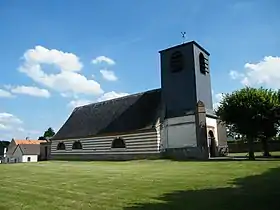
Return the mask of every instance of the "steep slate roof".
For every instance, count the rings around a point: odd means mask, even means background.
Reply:
[[[20,148],[20,149],[23,155],[40,155],[40,145],[38,144],[21,144],[17,146]]]
[[[106,101],[87,105],[75,108],[74,110],[66,122],[52,139],[53,140],[79,138],[99,135],[102,134],[118,133],[138,130],[152,128],[155,124],[160,115],[161,107],[161,88],[149,91]]]

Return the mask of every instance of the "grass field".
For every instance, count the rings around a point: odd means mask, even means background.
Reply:
[[[0,210],[30,209],[34,210],[79,209],[92,209],[97,210],[101,209],[112,210],[120,209],[127,210],[202,210],[209,209],[213,210],[268,209],[280,209],[280,166],[280,161],[239,161],[179,162],[163,160],[155,161],[100,162],[47,162],[20,164],[0,165],[1,182],[0,187]]]

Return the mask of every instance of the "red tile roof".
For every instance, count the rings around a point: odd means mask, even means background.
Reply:
[[[45,140],[14,140],[16,145],[27,144],[36,144],[34,145],[38,144],[43,143],[48,141]]]

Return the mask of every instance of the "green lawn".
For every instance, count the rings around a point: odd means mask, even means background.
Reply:
[[[118,209],[129,210],[213,210],[235,210],[246,209],[261,210],[280,209],[280,166],[280,160],[260,161],[233,161],[185,162],[179,162],[163,160],[155,161],[100,162],[46,162],[8,165],[0,164],[1,183],[0,188],[0,210],[30,209],[34,210],[79,209],[92,209],[97,210],[101,209],[112,210]]]

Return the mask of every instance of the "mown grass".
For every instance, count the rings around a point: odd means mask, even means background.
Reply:
[[[6,210],[29,209],[35,210],[75,209],[92,209],[97,210],[102,209],[115,210],[119,209],[128,210],[198,210],[213,209],[217,210],[250,209],[280,209],[278,199],[280,195],[280,161],[275,160],[265,161],[234,161],[182,162],[163,160],[156,161],[99,162],[48,162],[0,165],[1,182],[0,187],[0,209]]]

